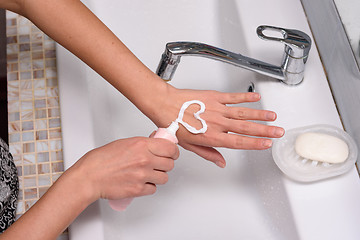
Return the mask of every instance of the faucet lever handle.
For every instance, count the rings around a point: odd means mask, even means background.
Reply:
[[[288,29],[272,26],[262,25],[257,28],[257,34],[260,38],[264,40],[277,41],[285,44],[285,50],[287,54],[294,58],[307,58],[311,47],[311,38],[305,33],[301,31],[292,29]],[[283,37],[282,38],[265,35],[264,31],[268,30],[281,33]]]

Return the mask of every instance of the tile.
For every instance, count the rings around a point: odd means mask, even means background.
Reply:
[[[14,81],[19,80],[19,73],[17,72],[11,72],[13,73],[8,73],[7,76],[8,81]]]
[[[35,140],[34,133],[35,132],[32,131],[28,132],[23,132],[22,135],[22,141],[25,142],[29,141],[33,141]]]
[[[60,117],[60,110],[57,108],[51,108],[53,109],[48,109],[48,114],[49,118],[58,117]]]
[[[50,40],[52,41],[45,41],[44,44],[44,49],[47,50],[54,50],[56,49],[56,45],[54,41]]]
[[[59,98],[57,97],[53,98],[49,98],[47,99],[47,103],[49,108],[59,107]]]
[[[60,140],[51,140],[49,141],[50,145],[50,150],[53,151],[62,149],[62,141]]]
[[[52,171],[53,173],[62,172],[64,171],[64,166],[63,162],[54,162],[56,163],[51,163],[52,169]]]
[[[30,153],[35,152],[35,144],[34,142],[30,142],[28,143],[24,143],[23,146],[23,153]]]
[[[47,113],[46,109],[36,109],[35,112],[35,117],[36,119],[47,118]]]
[[[8,121],[11,122],[17,121],[20,120],[20,113],[18,112],[10,112],[8,115]]]
[[[44,92],[44,97],[45,95],[45,89],[44,91],[45,87],[45,79],[35,79],[37,80],[33,80],[33,83],[34,89],[42,89]]]
[[[11,122],[8,124],[8,128],[9,134],[20,131],[21,129],[21,123],[19,122]]]
[[[24,26],[20,26],[19,25],[17,34],[23,35],[26,34],[30,34],[31,30],[31,26],[29,25],[22,25]]]
[[[48,163],[44,163],[46,164],[39,164],[37,165],[38,169],[38,174],[46,174],[50,173],[50,164]]]
[[[32,121],[25,121],[27,122],[22,122],[22,131],[26,131],[33,130],[34,128],[34,122]]]
[[[35,79],[39,79],[44,78],[44,70],[37,70],[33,71],[34,80]]]
[[[17,92],[21,89],[19,89],[20,83],[20,81],[15,81],[7,79],[9,80],[8,83],[8,91],[10,92],[14,91]]]
[[[23,150],[22,149],[22,144],[20,143],[10,143],[9,146],[9,150],[12,155],[18,155],[22,154]]]
[[[20,133],[13,133],[15,134],[10,134],[9,137],[9,143],[21,142],[20,141]]]
[[[19,91],[8,91],[8,101],[18,101],[19,99]]]
[[[23,61],[31,61],[31,56],[30,52],[20,52],[18,58],[18,60],[22,62]]]
[[[32,188],[37,186],[36,176],[24,176],[23,179],[23,185],[25,189],[28,188]]]
[[[8,44],[6,49],[7,55],[12,54],[17,54],[19,51],[19,45],[17,44]]]
[[[52,162],[57,161],[63,160],[63,154],[62,150],[57,151],[51,152],[51,160]]]
[[[33,86],[33,81],[31,80],[26,80],[24,81],[20,81],[19,88],[20,86],[20,90],[32,90]],[[32,96],[32,91],[31,94]]]
[[[56,78],[50,78],[51,79],[47,79],[47,87],[54,87],[58,86],[58,82]],[[47,78],[48,76],[49,78],[48,74],[49,69],[46,69]],[[56,75],[55,76],[51,76],[51,77],[55,77]]]
[[[23,168],[23,175],[25,176],[32,175],[36,175],[36,165],[24,165]]]
[[[34,98],[38,99],[39,98],[46,98],[46,93],[45,89],[35,89],[34,92]]]
[[[38,42],[43,40],[43,34],[40,32],[32,32],[30,36],[30,41],[33,42]]]
[[[32,79],[32,72],[30,71],[23,71],[25,72],[20,72],[20,80],[23,80]]]
[[[48,131],[46,130],[42,130],[40,131],[36,131],[36,140],[44,140],[48,139]]]
[[[23,154],[23,163],[26,164],[36,164],[36,155],[35,153],[31,153],[29,154]]]
[[[6,27],[16,26],[17,24],[17,23],[16,19],[7,19],[6,22]]]
[[[34,51],[42,51],[43,49],[43,43],[41,42],[34,42],[36,43],[32,43],[31,46],[31,50]]]
[[[39,51],[35,52],[32,52],[32,60],[36,60],[43,59],[44,58],[44,54],[43,51]]]
[[[50,59],[46,59],[45,63],[45,67],[47,68],[56,67],[56,59],[54,58]]]
[[[37,99],[39,100],[35,100],[34,103],[35,109],[42,108],[46,108],[46,99]]]
[[[36,144],[36,151],[39,152],[48,151],[49,149],[49,145],[48,141],[37,141]]]
[[[59,95],[58,91],[58,87],[48,87],[47,90],[47,97],[51,98],[52,97],[58,97]]]
[[[7,37],[7,44],[9,44],[18,43],[17,36],[11,36]]]
[[[50,79],[48,81],[56,81],[55,84],[49,85],[47,86],[57,86],[57,79],[51,79],[52,78],[56,78],[57,76],[57,72],[55,68],[46,68],[46,77]]]
[[[34,113],[31,109],[30,111],[21,111],[21,119],[22,121],[33,120],[34,118]]]
[[[18,63],[16,62],[12,63],[8,63],[7,66],[7,71],[9,72],[13,72],[18,71]]]
[[[25,100],[31,100],[33,99],[33,92],[32,90],[28,90],[22,89],[24,90],[20,91],[20,95],[19,96],[22,101]],[[33,105],[32,101],[30,101],[29,106],[31,108],[27,108],[25,109],[32,110],[33,106]]]
[[[35,128],[36,130],[47,129],[47,121],[48,123],[47,119],[36,119],[35,122]]]
[[[52,119],[49,119],[49,128],[59,128],[60,126],[60,118],[56,118]]]
[[[21,101],[10,101],[12,102],[8,102],[8,112],[19,112],[20,102]]]
[[[49,138],[52,139],[60,138],[62,137],[61,133],[61,129],[59,128],[57,129],[53,129],[49,130]]]
[[[33,110],[33,101],[21,101],[20,109],[21,111],[26,110]]]
[[[45,58],[55,58],[56,57],[56,53],[55,50],[45,50]]]
[[[49,152],[41,152],[37,153],[37,161],[38,163],[49,162]]]
[[[30,71],[32,69],[32,65],[30,61],[25,61],[27,62],[21,62],[19,63],[19,67],[20,71]]]
[[[30,44],[28,43],[22,43],[24,44],[19,44],[19,49],[21,52],[26,51],[30,51]]]
[[[30,35],[29,34],[25,34],[23,35],[19,35],[19,43],[29,43],[30,41]]]
[[[46,186],[50,186],[52,182],[51,181],[51,176],[48,174],[44,175],[39,175],[38,178],[38,184],[39,188],[41,185],[41,187]],[[47,188],[43,190],[45,190],[44,194],[47,190]],[[40,192],[39,193],[40,195]]]
[[[7,27],[6,30],[6,34],[7,36],[16,35],[18,34],[18,31],[17,27]]]
[[[32,67],[34,70],[39,69],[44,69],[44,61],[43,59],[39,59],[37,60],[33,60],[32,63]]]
[[[21,53],[17,54],[19,53],[15,53],[13,54],[8,54],[7,57],[7,61],[8,65],[10,63],[14,63],[18,62],[19,58],[21,55]]]

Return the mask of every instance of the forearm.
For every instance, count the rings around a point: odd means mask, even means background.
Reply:
[[[101,75],[105,79],[124,95],[142,111],[149,116],[153,110],[154,102],[162,103],[160,92],[166,91],[167,85],[136,58],[132,53],[89,9],[78,0],[24,0],[20,13],[28,18],[49,36],[73,53]]]
[[[0,239],[12,239],[43,240],[54,239],[63,232],[74,219],[93,201],[89,191],[82,186],[77,176],[65,173],[34,206],[30,209],[9,228],[4,233],[0,235]]]

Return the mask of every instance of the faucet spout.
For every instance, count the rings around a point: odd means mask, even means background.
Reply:
[[[303,78],[304,67],[310,47],[311,46],[305,46],[308,48],[301,48],[293,50],[292,45],[294,41],[292,39],[291,44],[285,45],[285,51],[282,64],[278,66],[260,61],[246,56],[202,43],[192,42],[171,42],[166,44],[166,48],[163,54],[157,70],[157,74],[166,81],[170,81],[174,74],[182,56],[200,56],[220,61],[231,64],[235,66],[247,69],[267,76],[278,79],[288,84],[294,85],[300,83]],[[262,34],[262,30],[268,28],[273,28],[268,26],[260,26],[258,29],[258,36],[267,40],[274,40]],[[299,51],[303,52],[305,56],[299,56]],[[311,45],[311,41],[309,37],[307,40],[310,41],[309,45]],[[260,27],[264,28],[259,32]]]

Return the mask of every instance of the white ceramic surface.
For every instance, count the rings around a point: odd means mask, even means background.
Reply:
[[[98,201],[88,208],[70,227],[71,239],[79,240],[86,239],[159,239],[275,239],[294,240],[301,239],[354,240],[360,237],[360,183],[355,168],[346,175],[312,184],[301,184],[287,179],[275,165],[270,151],[242,151],[221,149],[228,163],[226,169],[221,169],[187,151],[182,151],[174,169],[170,174],[169,184],[160,187],[155,195],[135,199],[126,212],[113,212],[105,201]],[[272,63],[279,63],[283,53],[282,44],[263,41],[256,36],[255,28],[263,24],[298,29],[311,35],[300,1],[296,0],[206,0],[185,0],[171,1],[167,0],[141,1],[126,0],[118,1],[112,0],[94,1],[84,1],[106,25],[150,68],[155,71],[166,43],[172,41],[199,41]],[[123,97],[100,77],[64,49],[58,45],[58,63],[64,146],[64,156],[67,168],[87,151],[116,139],[135,136],[147,136],[155,129],[154,125]],[[279,115],[276,124],[288,129],[314,124],[328,124],[341,127],[340,122],[315,45],[312,45],[304,82],[300,86],[292,87],[260,75],[212,60],[192,57],[183,57],[171,85],[181,88],[210,89],[222,91],[245,91],[250,82],[254,82],[257,91],[262,94],[261,103],[249,106],[274,110]]]

